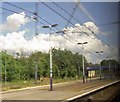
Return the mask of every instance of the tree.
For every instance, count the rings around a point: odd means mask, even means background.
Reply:
[[[37,70],[38,78],[39,80],[40,78],[41,77],[49,77],[50,73],[50,64],[49,53],[36,52],[32,53],[29,57],[26,57],[23,53],[22,56],[17,52],[16,54],[17,56],[15,59],[13,56],[9,55],[4,52],[2,52],[2,78],[5,79],[5,66],[7,70],[6,69],[7,77],[7,81],[25,80],[29,80],[34,79],[35,73],[35,67],[37,64],[38,72]],[[53,60],[53,77],[56,78],[62,78],[73,77],[80,76],[80,74],[82,71],[82,55],[78,53],[73,53],[70,51],[66,49],[65,50],[57,49],[53,48],[52,50],[53,54],[52,58]],[[87,60],[84,56],[85,61],[85,65],[87,64]]]

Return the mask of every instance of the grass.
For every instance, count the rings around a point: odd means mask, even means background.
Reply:
[[[44,78],[43,81],[37,80],[38,81],[33,80],[29,80],[23,81],[24,80],[11,82],[2,83],[2,91],[6,91],[14,89],[18,89],[23,88],[36,86],[47,85],[49,84],[49,78]],[[79,78],[68,78],[64,79],[56,78],[57,79],[53,79],[53,84],[58,83],[72,81],[79,80]]]

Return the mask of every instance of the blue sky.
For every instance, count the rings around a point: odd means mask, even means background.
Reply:
[[[77,8],[73,16],[75,17],[71,20],[72,24],[69,23],[68,27],[72,27],[76,24],[80,23],[80,25],[82,25],[87,22],[94,22],[94,24],[98,27],[100,31],[98,35],[97,36],[101,39],[107,44],[113,47],[118,47],[118,24],[108,24],[110,23],[118,21],[118,3],[116,2],[81,2],[83,9],[80,9],[80,4]],[[39,9],[38,12],[39,16],[43,18],[47,21],[52,24],[58,24],[58,29],[62,30],[65,26],[67,22],[66,20],[65,20],[57,14],[44,5],[43,3],[39,2],[38,5],[39,5]],[[30,38],[35,35],[35,23],[34,21],[30,21],[24,25],[22,25],[18,31],[26,30],[27,28],[28,32],[26,32],[25,36],[30,37]],[[16,5],[20,7],[28,10],[34,13],[35,11],[35,2],[9,2],[12,4]],[[76,4],[75,2],[56,2],[57,4],[69,13],[71,14]],[[7,4],[3,2],[2,5],[2,7],[12,10],[19,13],[23,12],[28,16],[33,16],[33,14],[30,14],[30,13],[20,9]],[[45,3],[56,11],[61,15],[67,19],[69,19],[69,15],[64,12],[59,8],[51,2],[45,2]],[[10,12],[5,10],[3,10],[0,13],[4,13],[2,15],[2,22],[0,22],[1,24],[5,23],[6,19],[8,16],[14,14]],[[50,30],[41,28],[42,24],[38,23],[39,24],[39,28],[38,33],[48,33],[49,31]],[[41,19],[38,20],[46,25],[49,25]],[[0,32],[3,35],[7,35],[7,31],[3,31],[5,32]],[[74,18],[75,18],[79,21],[76,21]],[[56,32],[58,30],[54,28]],[[72,37],[74,38],[74,34]]]
[[[101,31],[108,32],[110,32],[111,33],[107,36],[100,35],[100,37],[108,43],[113,44],[114,40],[118,39],[117,38],[117,33],[118,29],[117,24],[108,25],[104,26],[100,26],[98,25],[102,25],[117,21],[118,21],[118,12],[117,3],[110,2],[112,3],[98,2],[94,3],[94,2],[83,2],[81,3],[87,11],[93,17],[95,21],[95,24],[99,27]],[[51,10],[41,3],[39,3],[39,16],[43,18],[52,24],[58,23],[56,24],[60,25],[57,27],[62,30],[64,27],[67,21],[62,18]],[[75,12],[74,17],[78,19],[80,21],[78,22],[72,18],[71,22],[74,24],[81,22],[79,23],[84,23],[88,21],[91,21],[91,19],[78,7],[76,11]],[[11,2],[9,3],[14,4],[26,9],[30,11],[35,12],[35,3],[33,2],[15,2]],[[71,14],[72,11],[75,6],[75,3],[73,2],[58,2],[56,3],[64,9]],[[46,3],[46,4],[53,8],[63,16],[68,19],[69,19],[69,15],[64,12],[55,5],[54,4],[50,2]],[[21,27],[21,29],[25,29],[24,28],[32,30],[31,31],[31,35],[29,32],[29,36],[34,34],[34,22],[31,22],[27,24],[26,25]],[[3,7],[5,7],[9,9],[13,10],[17,12],[23,12],[23,10],[21,10],[15,7],[13,7],[7,4],[3,3]],[[2,21],[5,22],[6,17],[13,13],[3,10]],[[48,31],[46,28],[45,30],[41,28],[40,30],[39,28],[39,32],[47,33]],[[29,13],[25,11],[24,11],[26,15],[32,16],[33,15]],[[39,20],[47,25],[47,23],[40,19]],[[74,25],[69,24],[69,27],[71,27]],[[42,26],[41,24],[38,25]],[[115,47],[115,44],[114,45]]]

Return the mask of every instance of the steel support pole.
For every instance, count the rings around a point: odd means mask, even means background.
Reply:
[[[6,60],[5,62],[5,66],[4,64],[5,72],[5,85],[6,83],[7,78],[6,75]]]
[[[83,47],[83,42],[82,44],[82,60],[83,72],[83,83],[85,83],[85,76],[84,63],[84,59],[83,52],[84,48]]]
[[[52,53],[51,40],[51,26],[49,30],[50,30],[50,91],[54,90],[53,89],[52,82]]]

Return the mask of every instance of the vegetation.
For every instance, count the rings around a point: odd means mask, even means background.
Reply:
[[[37,80],[37,82],[36,84],[34,79],[28,80],[22,80],[14,81],[10,82],[2,83],[2,91],[5,91],[15,89],[25,88],[30,87],[44,85],[49,85],[49,80],[51,79],[47,78],[43,78],[45,79],[43,81]],[[53,83],[53,84],[58,83],[72,81],[78,80],[78,78],[65,78],[67,79],[54,78]]]
[[[49,75],[50,71],[49,64],[49,53],[47,53],[37,52],[32,54],[28,57],[25,57],[24,54],[22,54],[16,53],[17,57],[16,58],[10,55],[9,55],[5,52],[1,52],[2,58],[1,60],[2,64],[2,81],[5,82],[5,68],[6,70],[6,85],[7,85],[6,87],[4,82],[3,85],[3,90],[7,90],[8,89],[25,87],[29,86],[33,86],[33,85],[36,81],[38,82],[36,85],[48,84],[49,82]],[[78,53],[73,53],[70,51],[65,49],[64,51],[60,49],[56,49],[54,48],[52,49],[53,55],[52,57],[53,61],[53,73],[54,83],[65,81],[67,81],[71,79],[74,80],[79,78],[80,79],[82,75],[82,55]],[[118,66],[116,61],[114,60],[104,60],[101,62],[102,66],[108,66],[108,62],[110,61],[113,66],[116,62],[117,67]],[[94,64],[90,63],[88,63],[86,58],[84,57],[85,68],[89,66],[95,66]],[[37,80],[35,80],[35,73],[37,67]],[[98,67],[98,64],[97,65]]]
[[[47,77],[49,77],[50,68],[49,67],[49,54],[47,53],[37,52],[32,54],[27,58],[23,56],[20,56],[18,52],[17,54],[17,58],[12,57],[14,56],[9,55],[4,52],[2,52],[2,78],[5,79],[5,67],[6,69],[6,80],[9,82],[21,80],[29,80],[34,79],[35,75],[35,67],[39,68],[38,69],[38,80],[40,80],[40,78]],[[55,78],[59,78],[64,79],[68,77],[70,78],[79,77],[80,77],[82,70],[82,55],[77,53],[73,54],[71,51],[65,50],[64,51],[60,49],[54,49],[52,50],[53,54],[53,77]],[[87,65],[87,60],[84,56],[85,61],[85,65]]]

